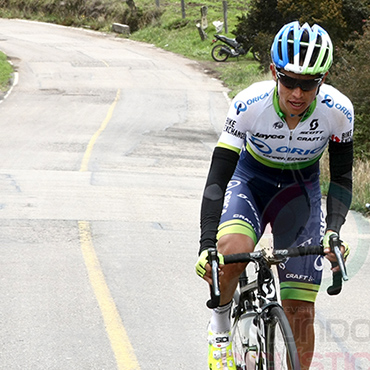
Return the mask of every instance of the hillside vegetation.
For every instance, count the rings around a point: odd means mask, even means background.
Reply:
[[[6,55],[4,53],[0,52],[0,97],[7,91],[12,75],[13,70],[10,64],[8,63]]]

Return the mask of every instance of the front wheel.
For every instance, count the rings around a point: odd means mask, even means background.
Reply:
[[[211,54],[214,60],[218,62],[223,62],[227,60],[229,56],[229,52],[225,51],[229,49],[225,46],[221,44],[220,44],[213,47]]]
[[[253,322],[256,314],[252,311],[247,311],[249,312],[244,313],[241,317],[237,318],[233,326],[232,333],[233,354],[235,363],[236,370],[256,370],[256,357],[257,345],[256,327]],[[255,331],[251,329],[252,324]]]
[[[265,323],[266,327],[266,358],[269,370],[301,370],[298,355],[292,331],[287,318],[281,306],[275,306],[277,307],[272,307],[267,315]]]
[[[247,339],[243,330],[244,329],[242,324],[239,321],[234,329],[233,336],[233,353],[235,364],[236,370],[247,370],[248,352],[248,346]]]

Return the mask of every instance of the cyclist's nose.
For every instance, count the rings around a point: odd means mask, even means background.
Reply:
[[[298,86],[294,88],[292,92],[293,96],[297,97],[298,98],[302,97],[304,95],[304,91],[302,90],[300,86]]]

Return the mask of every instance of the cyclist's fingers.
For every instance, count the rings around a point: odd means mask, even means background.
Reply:
[[[335,253],[331,252],[330,249],[326,249],[323,251],[327,254],[326,255],[325,257],[331,262],[337,262],[337,259]],[[348,257],[348,254],[346,255],[346,248],[342,245],[340,249],[344,259],[345,262],[346,260],[347,255]]]
[[[208,280],[213,278],[212,277],[211,267],[208,262],[204,267],[202,267],[204,270],[203,277],[202,275],[203,279],[204,279],[208,281]]]
[[[212,272],[211,268],[209,264],[207,264],[206,267],[206,272],[203,277],[203,279],[207,281],[208,283],[212,285]],[[223,276],[224,274],[222,267],[224,265],[220,265],[219,272],[219,277]]]
[[[203,278],[208,284],[212,285],[212,278],[206,275],[205,274]]]
[[[331,268],[331,270],[334,274],[335,273],[340,271],[340,268],[338,264],[336,267]]]
[[[337,260],[337,259],[334,253],[332,251],[331,253],[329,249],[328,252],[326,249],[325,251],[326,253],[325,258],[326,258],[331,262],[336,262]]]
[[[345,261],[346,261],[350,253],[350,248],[347,243],[343,243],[346,244],[341,246],[341,250],[344,260]]]

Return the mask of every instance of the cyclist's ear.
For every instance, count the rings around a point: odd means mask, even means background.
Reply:
[[[324,83],[329,72],[326,72],[324,75],[321,83],[320,86]]]
[[[272,62],[270,65],[270,69],[272,74],[272,76],[275,82],[277,81],[276,71],[275,66]]]

